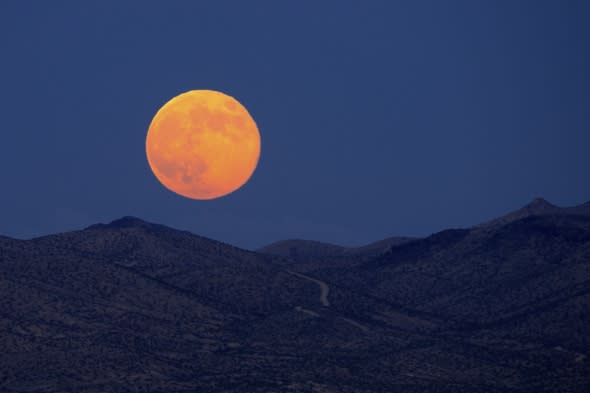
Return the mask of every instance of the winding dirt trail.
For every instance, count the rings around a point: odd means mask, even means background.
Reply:
[[[312,316],[315,317],[319,317],[321,316],[317,313],[311,310],[306,309],[301,307],[302,306],[298,306],[294,308],[296,309],[295,310]]]
[[[329,292],[330,290],[328,285],[324,282],[319,280],[300,273],[295,272],[288,270],[288,273],[307,280],[315,283],[320,286],[321,291],[320,296],[320,301],[322,305],[326,307],[330,306],[330,303],[328,299]]]
[[[322,281],[306,275],[288,270],[287,269],[287,273],[304,279],[315,283],[315,284],[319,285],[321,290],[320,295],[320,301],[324,307],[330,306],[330,301],[329,303],[328,297],[330,290],[328,284]],[[365,333],[369,333],[369,329],[363,325],[349,318],[339,317],[342,321],[346,322],[355,327],[359,329]],[[315,317],[320,317],[320,315],[314,311],[305,309],[300,306],[295,307],[296,311],[302,312]]]
[[[353,320],[348,318],[342,317],[340,317],[340,319],[358,328],[364,332],[366,333],[370,331],[369,330],[368,328]]]

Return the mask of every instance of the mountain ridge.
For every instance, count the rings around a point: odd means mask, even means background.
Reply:
[[[393,236],[358,247],[348,247],[314,240],[298,239],[287,239],[274,242],[256,249],[256,252],[264,253],[293,259],[302,262],[307,262],[316,258],[333,257],[340,257],[348,255],[359,255],[368,257],[377,255],[382,252],[386,252],[389,248],[401,245],[420,238],[404,236]],[[569,207],[559,207],[540,197],[536,197],[522,207],[499,217],[473,226],[470,228],[489,228],[504,225],[516,220],[534,215],[557,213],[564,214],[569,214],[573,213],[590,215],[590,201],[582,204]]]
[[[563,207],[557,206],[540,197],[537,197],[522,207],[512,211],[499,217],[479,224],[474,227],[487,228],[506,224],[518,219],[524,218],[529,216],[547,214],[561,214],[577,212],[581,214],[590,214],[590,208],[586,209],[586,206],[590,206],[590,201],[588,202],[573,206],[567,207]]]
[[[245,250],[221,242],[132,217],[124,217],[107,224],[95,224],[85,229],[26,240],[0,238],[0,363],[0,391],[104,393],[142,392],[348,392],[381,393],[384,389],[417,392],[586,392],[590,381],[590,215],[580,213],[586,204],[547,213],[542,201],[528,211],[539,212],[498,225],[446,230],[387,248],[377,254],[328,256],[306,262]]]

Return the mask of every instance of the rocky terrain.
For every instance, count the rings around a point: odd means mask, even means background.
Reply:
[[[356,249],[305,241],[286,241],[251,252],[189,233],[128,217],[78,231],[25,240],[0,237],[0,392],[147,392],[151,393],[234,392],[590,392],[590,203],[563,209],[539,199],[524,207],[501,218],[471,228],[446,230],[421,239],[394,238]]]

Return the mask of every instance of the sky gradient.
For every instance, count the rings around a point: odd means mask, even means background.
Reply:
[[[0,5],[0,117],[2,185],[0,196],[0,234],[23,238],[76,229],[130,215],[182,229],[251,249],[283,238],[306,238],[354,246],[393,235],[423,236],[445,228],[468,226],[492,218],[541,196],[558,205],[576,205],[590,199],[590,1],[263,1],[100,1],[3,1]],[[145,136],[154,113],[171,97],[192,89],[216,89],[238,98],[256,120],[263,140],[259,167],[246,187],[215,201],[189,201],[163,188],[151,172],[145,157]]]

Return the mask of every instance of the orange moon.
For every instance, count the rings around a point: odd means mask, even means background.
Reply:
[[[256,124],[244,106],[232,97],[220,92],[208,90],[193,90],[174,97],[159,109],[149,127],[146,140],[146,151],[148,162],[156,178],[168,189],[187,198],[202,200],[215,199],[235,191],[247,182],[256,168],[260,154],[260,135]]]

